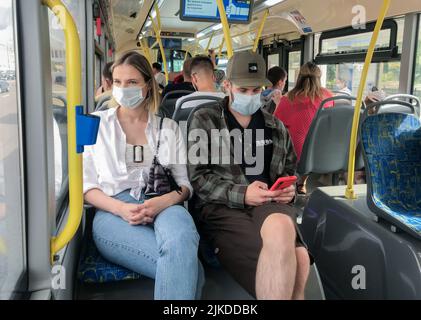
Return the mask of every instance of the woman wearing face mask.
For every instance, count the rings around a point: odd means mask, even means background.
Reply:
[[[322,101],[333,96],[331,92],[321,86],[321,70],[316,64],[309,62],[301,67],[295,88],[282,98],[274,114],[278,119],[282,121],[289,131],[297,154],[298,162],[301,156],[303,146],[308,132],[314,117],[321,104]],[[301,177],[298,187],[298,191],[301,195],[306,193],[306,183],[307,177]],[[333,102],[325,104],[325,107],[333,107]]]
[[[193,191],[188,179],[186,164],[186,152],[181,131],[175,122],[165,118],[160,131],[161,119],[155,115],[159,104],[159,93],[152,69],[145,57],[135,52],[124,54],[112,67],[113,79],[113,96],[119,107],[96,113],[101,119],[97,144],[86,148],[84,155],[84,190],[85,200],[97,209],[93,224],[93,234],[96,245],[101,254],[108,260],[145,276],[155,279],[155,299],[199,299],[204,280],[203,270],[197,257],[199,237],[190,214],[179,204],[191,197]],[[159,142],[158,161],[169,169],[176,182],[181,188],[181,192],[173,192],[160,196],[149,198],[144,194],[151,166]]]

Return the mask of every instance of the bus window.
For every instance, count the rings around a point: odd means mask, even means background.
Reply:
[[[67,112],[66,63],[65,38],[62,28],[54,14],[49,9],[49,26],[52,80],[52,93],[53,99],[52,103],[53,113],[54,151],[55,194],[57,214],[62,211],[61,208],[63,203],[66,198],[68,187],[67,181],[68,175],[67,146]],[[84,2],[65,0],[64,3],[74,18],[78,28],[83,51],[84,35],[84,28],[85,20],[80,13],[84,11]],[[85,62],[82,58],[82,81],[85,82]]]
[[[421,98],[421,18],[419,22],[418,40],[418,44],[416,54],[416,63],[415,76],[414,91],[414,95],[415,95]]]
[[[279,53],[274,54],[268,55],[268,70],[274,67],[279,66]]]
[[[54,150],[54,177],[55,195],[56,201],[60,201],[60,195],[65,193],[65,187],[64,182],[67,176],[67,116],[66,103],[67,99],[66,76],[65,40],[63,31],[56,18],[50,10],[48,11],[49,17],[50,42],[51,60],[52,84],[52,88],[53,102],[52,100],[53,116]],[[59,202],[56,207],[60,207]]]
[[[292,51],[287,54],[289,55],[288,62],[288,89],[290,90],[294,88],[296,83],[297,78],[300,70],[301,64],[301,51]]]
[[[316,34],[315,39],[315,56],[322,55],[330,55],[329,62],[320,65],[322,72],[322,85],[330,90],[339,91],[351,91],[352,95],[356,96],[358,90],[364,64],[362,60],[353,62],[349,61],[344,62],[340,60],[335,61],[335,54],[340,53],[350,54],[362,52],[367,49],[372,33],[372,32],[363,33],[343,36],[332,38],[323,39],[320,47],[320,42],[321,34]],[[389,58],[385,58],[383,62],[373,62],[370,66],[367,82],[364,94],[376,87],[384,91],[387,95],[391,95],[399,93],[400,68],[401,68],[400,55],[402,48],[404,28],[404,20],[401,18],[395,20],[397,28],[395,34],[393,29],[387,29],[381,30],[376,46],[377,49],[388,49],[390,46],[392,35],[396,34],[396,44],[398,47],[397,55]],[[344,83],[347,88],[342,88]],[[390,25],[394,22],[389,22]]]
[[[17,93],[15,45],[16,41],[13,21],[14,1],[10,0],[0,0],[0,14],[2,21],[0,28],[0,83],[1,87],[0,94],[0,300],[9,299],[13,294],[25,270],[25,256],[24,247],[25,237],[22,198],[23,191],[22,186],[23,177],[22,175],[20,147],[19,109]]]
[[[320,67],[322,71],[322,85],[331,90],[336,90],[343,89],[338,87],[338,85],[341,80],[345,82],[347,87],[352,93],[352,95],[356,96],[358,90],[364,63],[342,63],[344,64],[326,65],[321,65]],[[371,90],[374,86],[386,92],[387,95],[395,94],[399,92],[400,62],[386,62],[384,63],[374,63],[370,66],[365,93]]]

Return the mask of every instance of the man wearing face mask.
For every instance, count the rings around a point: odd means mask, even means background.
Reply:
[[[191,141],[189,136],[189,150],[208,150],[206,164],[202,161],[197,164],[190,157],[189,176],[197,197],[195,204],[198,214],[199,227],[202,232],[202,237],[209,239],[219,261],[230,274],[252,295],[259,299],[303,299],[305,286],[309,274],[310,258],[296,227],[296,211],[291,205],[295,197],[295,185],[275,192],[269,190],[278,178],[296,175],[296,155],[288,132],[282,123],[266,111],[261,108],[261,87],[271,85],[266,78],[266,66],[262,56],[248,51],[235,54],[230,60],[227,69],[226,91],[229,95],[222,102],[203,107],[192,114],[188,134],[204,129],[211,142],[202,139]],[[230,164],[223,163],[219,156],[215,157],[216,148],[213,144],[216,128],[221,132],[230,131],[230,145],[240,144],[242,148],[240,160],[234,146],[229,151]],[[218,143],[219,155],[227,154],[226,150],[221,150],[228,145]],[[247,154],[251,152],[257,162],[251,163]],[[237,136],[234,131],[242,133]],[[251,170],[255,167],[262,170]],[[215,159],[221,163],[215,163]]]

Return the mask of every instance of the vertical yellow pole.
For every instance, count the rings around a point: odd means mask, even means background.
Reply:
[[[269,14],[269,10],[266,10],[263,17],[259,28],[258,31],[254,44],[253,49],[254,54],[257,50],[259,42],[260,39],[265,25],[266,20]]]
[[[68,159],[69,181],[69,215],[67,223],[63,230],[58,236],[51,239],[51,263],[53,263],[54,255],[71,241],[78,229],[82,218],[83,208],[83,178],[82,174],[83,166],[82,155],[77,153],[76,138],[76,107],[81,105],[82,99],[81,87],[82,77],[80,40],[77,28],[72,16],[60,0],[43,0],[42,3],[50,8],[58,18],[58,20],[63,29],[65,35],[66,49],[66,82],[68,101],[67,111],[68,113]]]
[[[148,46],[147,40],[143,38],[141,40],[142,50],[144,55],[150,64],[152,65],[153,62],[152,61],[150,52],[150,48]]]
[[[225,8],[223,1],[224,0],[216,0],[218,7],[220,15],[221,22],[223,27],[224,36],[227,48],[228,59],[232,57],[234,53],[232,44],[232,40],[230,36],[230,29],[227,18]]]
[[[223,38],[221,44],[219,48],[219,52],[218,54],[220,58],[222,56],[222,52],[225,42],[225,38]]]
[[[366,85],[369,69],[374,53],[376,43],[382,26],[391,3],[391,0],[384,0],[371,40],[366,57],[359,88],[357,98],[354,115],[352,131],[350,141],[350,145],[348,169],[348,181],[347,188],[344,196],[348,199],[356,199],[354,188],[355,164],[355,158],[357,141],[358,131],[360,116],[360,111],[362,106],[364,89]]]
[[[155,34],[157,41],[159,45],[162,58],[163,62],[163,67],[165,74],[166,79],[166,83],[168,83],[169,79],[169,75],[167,66],[167,62],[165,54],[165,51],[162,42],[161,35],[160,20],[161,22],[159,9],[156,4],[155,8],[157,17],[157,20],[158,24],[156,24],[152,17],[150,17]]]
[[[205,54],[207,55],[210,48],[211,43],[215,34],[215,32],[213,32],[209,39],[207,46],[205,50]]]
[[[186,61],[190,52],[188,51],[190,50],[186,50],[185,53],[184,63]]]

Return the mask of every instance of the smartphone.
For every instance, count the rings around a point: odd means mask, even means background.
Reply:
[[[296,176],[290,176],[288,177],[282,177],[278,179],[275,183],[270,189],[270,191],[275,191],[284,189],[296,183],[298,179]]]

